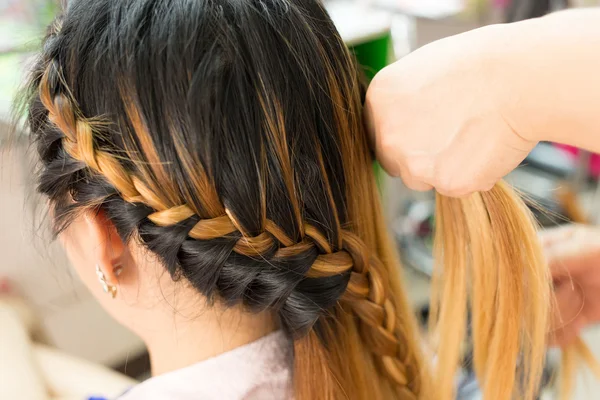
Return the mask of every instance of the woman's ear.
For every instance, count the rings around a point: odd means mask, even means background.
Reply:
[[[86,214],[85,218],[87,231],[92,244],[92,259],[96,260],[96,266],[104,276],[107,283],[115,286],[118,282],[118,277],[122,272],[128,251],[128,248],[119,235],[113,223],[106,217],[105,212],[101,211]]]

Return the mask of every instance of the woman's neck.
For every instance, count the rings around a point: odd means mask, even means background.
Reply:
[[[107,303],[107,307],[113,316],[126,326],[139,335],[146,344],[150,355],[153,375],[158,375],[186,367],[252,342],[278,329],[273,313],[265,312],[256,314],[245,311],[241,306],[227,307],[216,301],[212,305],[204,299],[195,288],[184,280],[175,282],[157,259],[149,256],[141,246],[130,244],[130,258],[125,259],[123,273],[119,275],[119,295],[115,301]]]
[[[251,314],[240,310],[236,308],[223,310],[214,308],[204,309],[199,316],[186,316],[174,311],[170,314],[166,314],[156,320],[155,328],[146,332],[144,339],[147,345],[151,360],[152,374],[155,376],[186,367],[252,342],[274,331],[277,327],[269,313]]]

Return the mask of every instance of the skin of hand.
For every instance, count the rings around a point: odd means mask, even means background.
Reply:
[[[506,70],[496,59],[501,57],[492,49],[505,49],[502,27],[490,26],[434,42],[417,50],[381,71],[373,80],[368,89],[365,106],[367,124],[378,159],[389,174],[400,177],[408,187],[414,190],[428,190],[433,187],[441,194],[458,197],[477,191],[489,190],[500,179],[520,164],[537,142],[521,137],[515,130],[510,117],[506,83],[508,79]]]
[[[579,335],[582,329],[590,324],[600,322],[600,228],[581,225],[568,225],[541,232],[540,236],[549,265],[553,280],[556,299],[556,308],[553,314],[550,341],[551,345],[564,347],[573,342]]]
[[[436,189],[442,194],[459,197],[475,191],[487,190],[519,164],[539,140],[547,140],[600,152],[600,111],[600,91],[597,76],[600,65],[600,7],[557,12],[544,17],[510,24],[488,26],[434,42],[417,50],[385,68],[374,78],[368,90],[365,105],[366,125],[371,134],[374,149],[381,164],[391,175],[400,176],[408,187],[418,190]]]

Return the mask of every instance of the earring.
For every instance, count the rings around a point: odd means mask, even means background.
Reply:
[[[116,297],[117,291],[117,287],[114,285],[109,284],[106,279],[106,277],[104,273],[100,267],[98,263],[96,266],[96,274],[100,282],[105,293],[106,293],[110,294],[113,299]]]

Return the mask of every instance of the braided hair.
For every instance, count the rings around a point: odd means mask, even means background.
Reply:
[[[315,0],[133,0],[80,0],[71,2],[62,17],[51,28],[30,80],[29,126],[41,160],[38,189],[49,197],[58,234],[80,213],[103,210],[124,241],[137,240],[158,256],[173,279],[187,281],[210,301],[242,306],[253,312],[272,311],[295,343],[295,382],[296,398],[424,399],[418,346],[414,338],[415,322],[397,286],[396,263],[384,248],[381,218],[361,114],[362,89],[355,64],[321,4]]]
[[[362,115],[363,90],[357,67],[319,0],[74,0],[50,29],[28,84],[28,124],[41,161],[38,189],[49,198],[56,233],[63,231],[78,214],[102,211],[124,242],[136,241],[156,255],[173,279],[187,282],[209,301],[255,312],[271,312],[294,343],[294,397],[298,399],[452,400],[455,374],[466,329],[468,309],[472,315],[473,365],[487,400],[534,399],[542,370],[551,300],[548,273],[529,212],[518,196],[505,184],[461,200],[438,196],[435,248],[437,265],[432,294],[433,345],[438,357],[433,383],[421,357],[416,322],[400,285],[399,264],[385,230]]]

